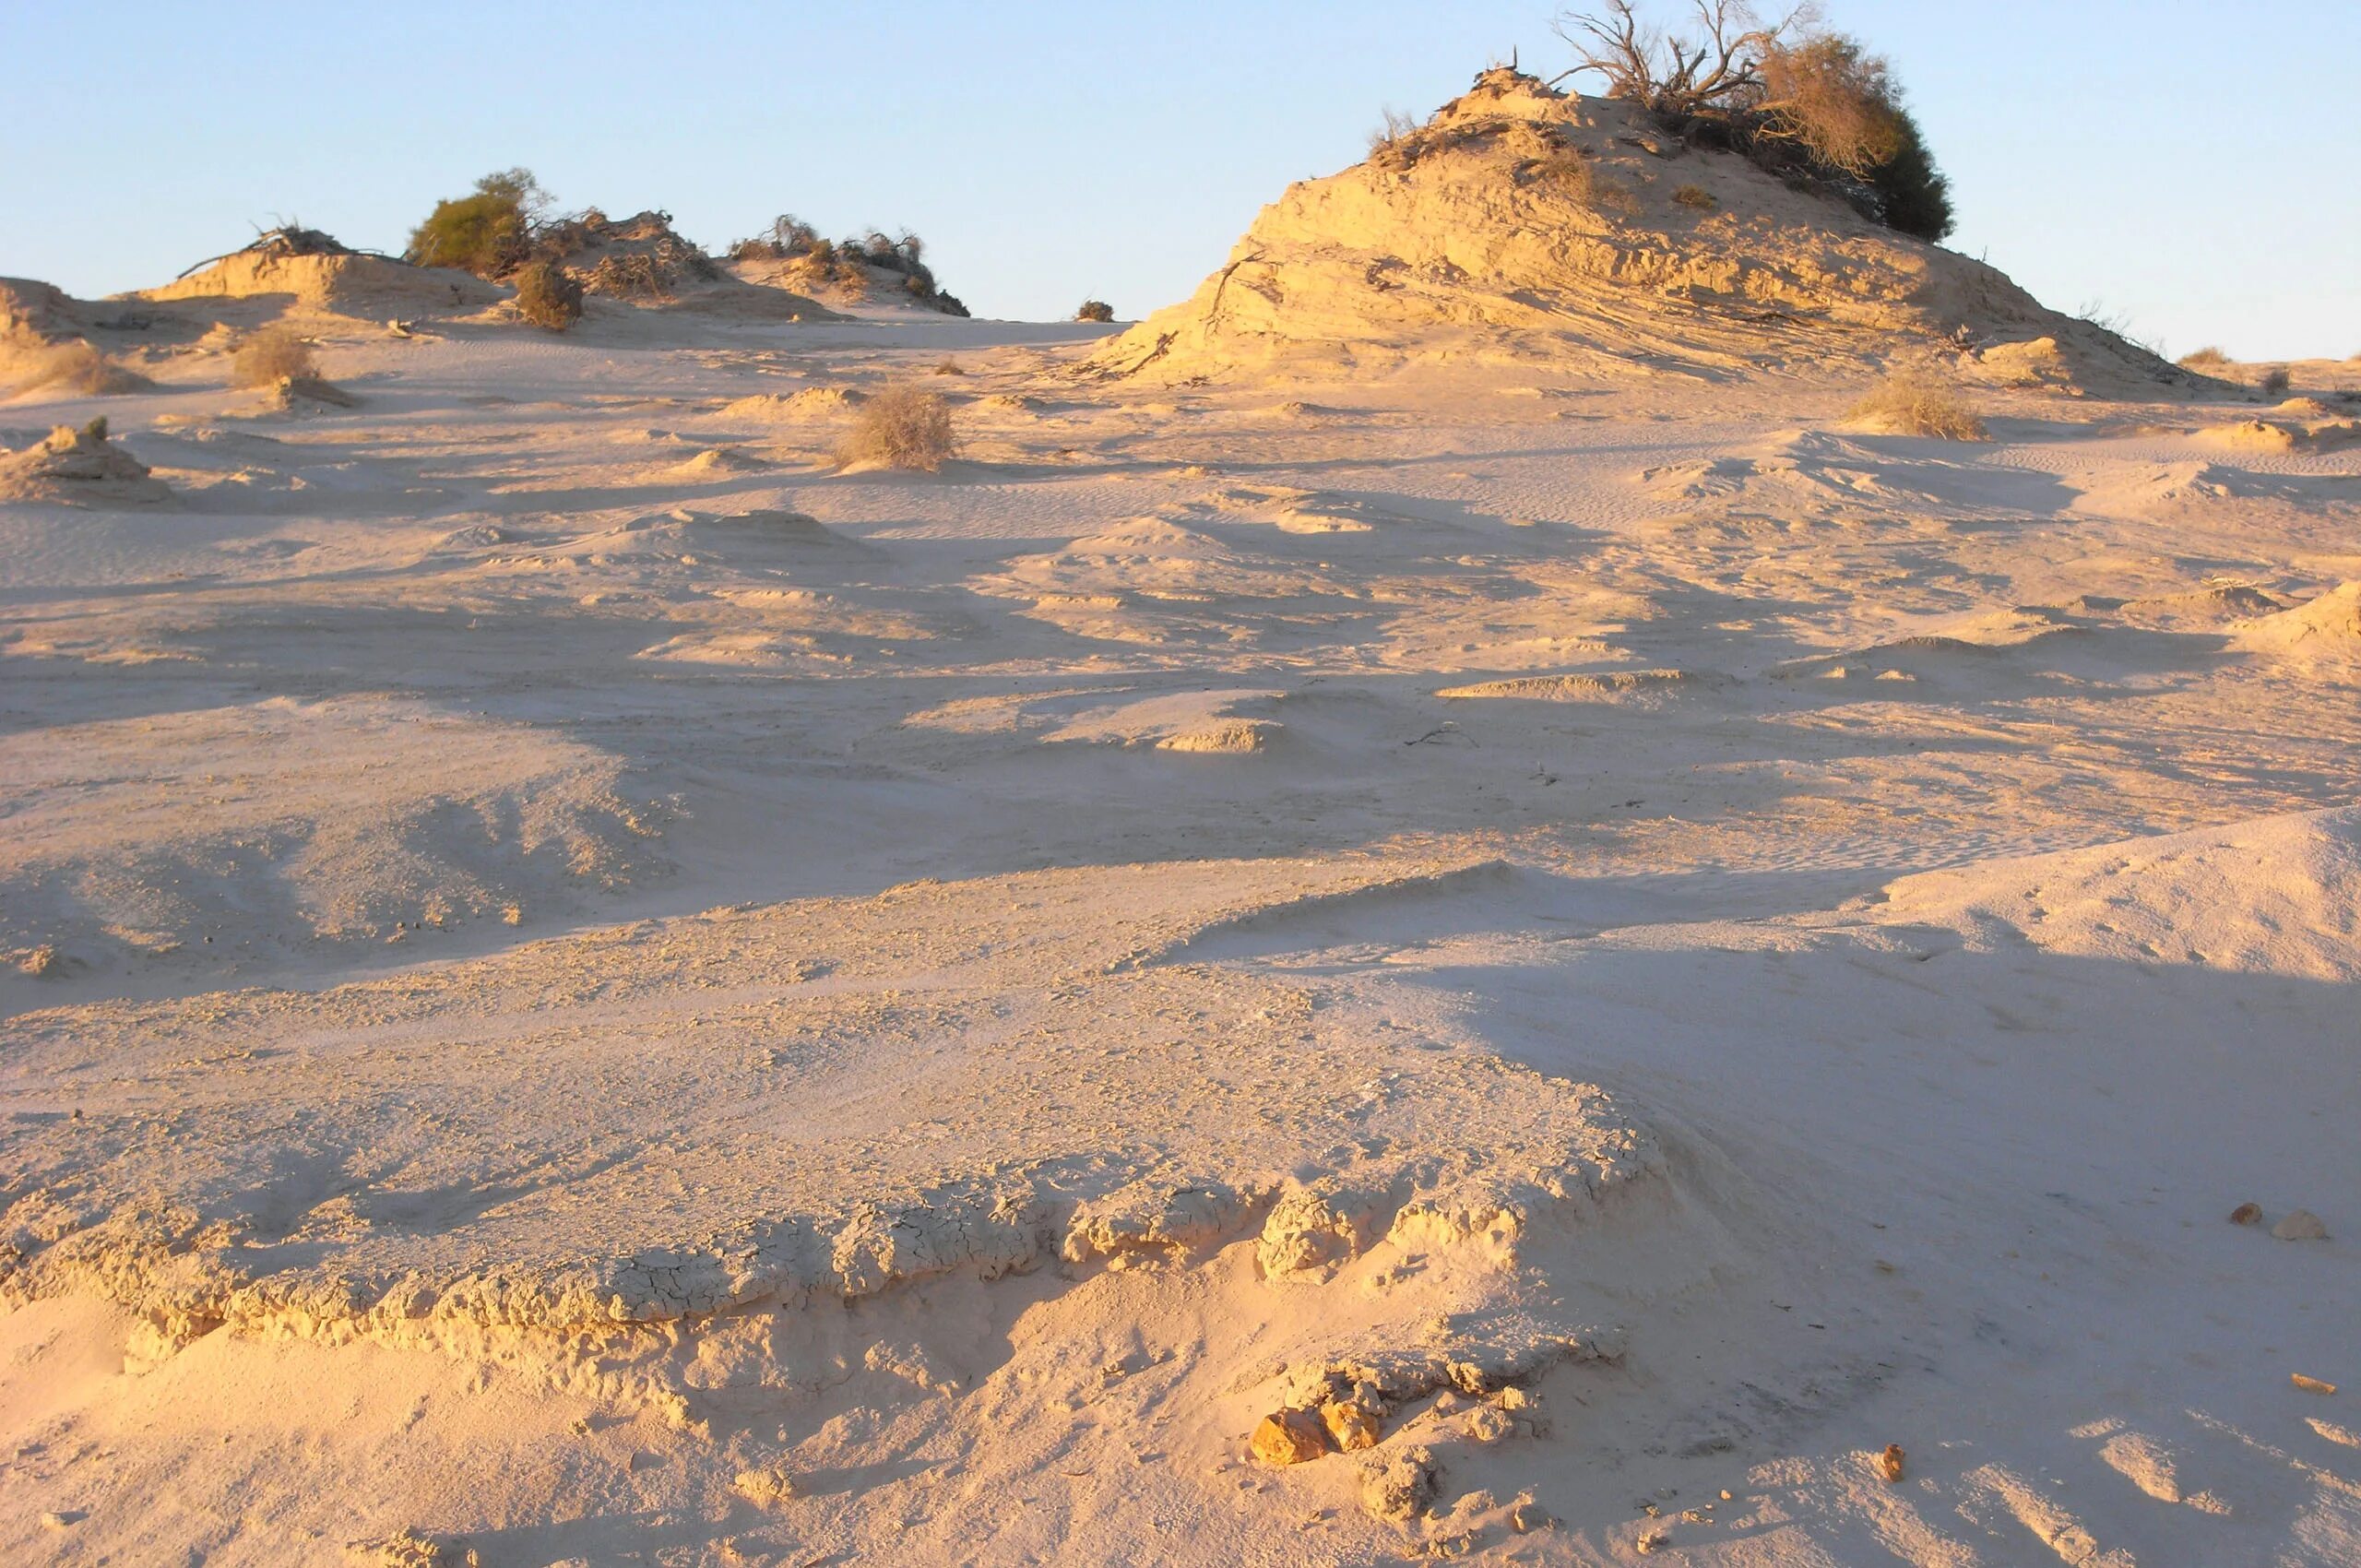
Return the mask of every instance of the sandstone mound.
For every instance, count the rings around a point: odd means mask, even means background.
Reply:
[[[2099,327],[2047,310],[1994,268],[1876,225],[1838,203],[1791,188],[1738,155],[1686,148],[1628,104],[1561,94],[1513,70],[1493,69],[1426,124],[1341,173],[1297,184],[1260,214],[1224,266],[1186,302],[1154,315],[1097,350],[1086,373],[1168,381],[1278,369],[1315,376],[1418,362],[1519,362],[1607,374],[1936,356],[2008,384],[2182,380],[2182,373]]]
[[[161,481],[153,479],[147,466],[108,439],[106,422],[101,418],[79,429],[61,425],[36,445],[0,457],[0,499],[63,501],[78,504],[143,503],[164,499],[170,493]]]
[[[501,292],[492,285],[457,269],[417,267],[382,256],[344,250],[251,247],[219,258],[159,288],[138,291],[135,298],[154,302],[232,299],[281,298],[293,308],[374,319],[391,315],[474,311],[497,301]]]

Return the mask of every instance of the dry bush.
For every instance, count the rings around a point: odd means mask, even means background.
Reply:
[[[15,379],[11,390],[18,394],[46,387],[68,394],[89,396],[116,395],[149,389],[153,384],[145,376],[111,362],[87,340],[78,339],[34,350],[26,359],[24,373]]]
[[[1530,166],[1542,178],[1560,187],[1571,198],[1598,213],[1630,218],[1639,210],[1638,197],[1631,190],[1596,169],[1591,160],[1576,148],[1562,147]]]
[[[2182,357],[2177,362],[2183,368],[2194,371],[2211,372],[2225,367],[2233,362],[2224,350],[2217,346],[2208,345]]]
[[[1888,376],[1845,412],[1845,421],[1894,434],[1964,441],[1982,441],[1989,435],[1983,422],[1952,387],[1920,374],[1904,372]]]
[[[965,369],[953,359],[946,358],[933,366],[931,374],[938,375],[962,375],[966,374]]]
[[[1414,116],[1389,107],[1382,110],[1382,125],[1370,133],[1369,146],[1371,158],[1382,163],[1406,165],[1414,160],[1413,150],[1419,123]]]
[[[528,263],[515,274],[516,306],[525,320],[553,331],[564,331],[580,319],[584,309],[584,291],[581,282],[555,261],[542,257]]]
[[[2275,367],[2264,374],[2258,384],[2259,389],[2265,394],[2283,395],[2290,390],[2292,384],[2291,373],[2284,367]]]
[[[291,327],[281,326],[263,328],[245,337],[234,351],[231,384],[240,387],[270,386],[284,378],[314,376],[319,373],[309,344]]]
[[[1673,193],[1673,200],[1681,206],[1700,209],[1711,208],[1716,205],[1716,199],[1702,186],[1692,184],[1679,185]]]
[[[886,386],[861,405],[852,428],[839,446],[838,460],[847,465],[874,461],[897,469],[934,472],[955,452],[956,441],[946,398],[911,385]]]
[[[1081,322],[1109,323],[1115,318],[1111,305],[1102,300],[1091,299],[1086,301],[1077,310],[1074,319]]]

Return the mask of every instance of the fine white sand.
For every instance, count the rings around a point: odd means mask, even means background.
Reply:
[[[8,448],[102,414],[164,496],[42,481],[1,507],[0,1557],[13,1563],[1393,1563],[1443,1553],[1503,1563],[2329,1564],[2361,1560],[2361,448],[2335,436],[2361,373],[2299,366],[2300,409],[2183,379],[2005,300],[1958,374],[1992,436],[1961,444],[1848,430],[1844,411],[1917,332],[1904,311],[1766,327],[1752,366],[1736,316],[1682,339],[1656,299],[1640,359],[1548,350],[1548,323],[1286,292],[1349,266],[1299,227],[1408,197],[1366,169],[1265,215],[1303,248],[1252,308],[1135,330],[955,320],[906,307],[636,309],[602,299],[563,338],[509,321],[489,290],[193,288],[100,340],[155,385],[103,398],[43,387],[0,407]],[[830,456],[862,392],[908,376],[951,398],[964,449],[937,475],[840,470]],[[229,337],[272,317],[301,326],[350,408],[230,388]],[[1248,1449],[1266,1415],[1358,1402],[1377,1446],[1275,1468]],[[1793,192],[1715,164],[1728,220],[1812,278]],[[1165,364],[1128,374],[1140,334],[1180,330]]]

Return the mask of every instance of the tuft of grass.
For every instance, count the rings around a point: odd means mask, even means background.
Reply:
[[[116,395],[149,389],[153,384],[143,375],[111,362],[87,340],[77,339],[42,349],[31,356],[25,374],[16,381],[11,390],[20,394],[46,387],[72,395],[95,396]]]
[[[2182,357],[2177,362],[2180,367],[2193,371],[2209,372],[2220,369],[2233,362],[2224,350],[2217,346],[2208,345]]]
[[[1085,300],[1076,312],[1074,319],[1081,322],[1109,323],[1114,319],[1113,308],[1106,302],[1095,299]]]
[[[934,472],[955,453],[957,444],[946,398],[910,384],[884,387],[861,405],[853,425],[837,450],[840,462],[846,465],[873,461],[896,469]]]
[[[967,372],[953,359],[946,358],[933,366],[931,374],[938,375],[964,375]]]
[[[1888,376],[1845,413],[1846,422],[1893,434],[1964,441],[1980,441],[1989,438],[1985,424],[1952,387],[1920,374],[1904,372]]]
[[[1712,194],[1701,186],[1693,184],[1684,184],[1673,191],[1673,200],[1679,205],[1698,209],[1707,209],[1718,205]]]
[[[308,343],[290,327],[275,326],[249,334],[239,343],[233,357],[231,384],[240,387],[271,386],[283,378],[316,376],[318,369]]]
[[[520,315],[528,321],[552,331],[564,331],[579,320],[584,311],[584,291],[581,282],[558,263],[546,257],[528,262],[515,274],[516,305]]]

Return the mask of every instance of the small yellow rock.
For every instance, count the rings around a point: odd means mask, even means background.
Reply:
[[[1899,1444],[1890,1444],[1883,1452],[1878,1462],[1880,1472],[1888,1482],[1898,1483],[1904,1479],[1906,1453]]]
[[[2325,1396],[2334,1396],[2338,1391],[2338,1385],[2300,1373],[2291,1373],[2291,1381],[2296,1389]]]
[[[1264,1418],[1250,1437],[1250,1448],[1256,1460],[1274,1467],[1283,1467],[1315,1459],[1328,1452],[1327,1432],[1319,1417],[1308,1409],[1281,1409]]]
[[[1322,1408],[1321,1418],[1329,1436],[1339,1451],[1350,1452],[1374,1447],[1380,1439],[1381,1428],[1377,1414],[1362,1405],[1348,1401],[1332,1401]]]

